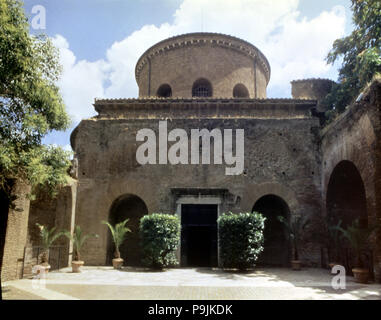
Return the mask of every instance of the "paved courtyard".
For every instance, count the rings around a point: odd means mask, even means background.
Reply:
[[[161,272],[154,272],[142,269],[130,268],[115,270],[111,267],[83,267],[82,273],[76,274],[71,272],[71,267],[51,272],[46,276],[45,289],[38,280],[26,279],[5,282],[2,289],[3,299],[45,299],[74,300],[79,299],[102,300],[223,300],[255,300],[259,299],[278,300],[290,299],[294,300],[307,299],[364,299],[381,300],[381,284],[364,285],[355,283],[352,277],[347,277],[346,290],[334,290],[331,286],[332,275],[326,269],[305,269],[301,271],[293,271],[289,269],[275,268],[259,268],[254,271],[245,273],[233,273],[203,268],[172,269]]]

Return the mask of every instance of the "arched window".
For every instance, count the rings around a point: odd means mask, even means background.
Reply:
[[[240,83],[236,85],[235,86],[233,90],[233,97],[236,98],[247,98],[249,97],[249,93],[248,90],[245,85],[244,85]]]
[[[192,88],[192,97],[211,97],[212,95],[212,87],[209,81],[205,79],[202,78],[195,81]]]
[[[172,95],[172,91],[171,87],[167,84],[162,84],[159,88],[157,92],[157,96],[166,98],[167,97],[171,97]]]

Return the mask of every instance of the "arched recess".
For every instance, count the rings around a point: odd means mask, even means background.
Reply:
[[[337,164],[330,177],[327,189],[326,204],[327,213],[328,217],[333,219],[335,222],[342,221],[342,226],[346,227],[358,218],[362,226],[366,227],[368,223],[368,219],[366,201],[366,197],[364,184],[360,174],[356,166],[350,161],[344,160]]]
[[[367,227],[368,223],[368,218],[366,200],[366,196],[364,184],[360,174],[356,166],[350,161],[345,160],[338,163],[333,170],[328,183],[326,199],[326,203],[327,217],[331,224],[337,224],[340,220],[343,228],[350,226],[357,219],[362,227]],[[355,257],[355,252],[351,249],[348,241],[344,240],[338,248],[330,248],[334,255],[330,258],[337,260],[345,266],[349,274],[356,263]],[[367,264],[371,262],[368,258]]]
[[[172,95],[172,90],[170,85],[168,84],[162,84],[157,91],[157,96],[165,98],[173,96]]]
[[[246,86],[241,83],[237,84],[236,84],[233,89],[233,97],[236,98],[247,98],[249,97],[249,93],[247,88],[246,87]]]
[[[192,97],[212,97],[213,93],[212,86],[209,80],[208,80],[204,78],[200,78],[194,82],[192,89]]]
[[[290,248],[286,229],[283,223],[279,221],[278,216],[282,216],[287,219],[289,219],[290,211],[288,205],[281,197],[271,194],[262,197],[256,202],[252,210],[253,211],[261,213],[266,218],[264,234],[264,249],[258,261],[258,264],[273,266],[288,266],[290,259]]]
[[[123,264],[131,266],[141,266],[141,261],[142,257],[139,233],[139,226],[140,220],[144,215],[148,214],[148,210],[144,201],[138,196],[131,194],[126,194],[117,198],[113,203],[110,209],[109,218],[109,222],[114,225],[128,218],[129,220],[127,225],[131,230],[132,232],[127,234],[126,240],[120,248],[121,257],[125,260]],[[107,264],[111,264],[114,256],[115,249],[110,232],[108,232]]]

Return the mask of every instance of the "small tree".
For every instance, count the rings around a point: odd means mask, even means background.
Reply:
[[[73,260],[76,261],[80,261],[81,255],[80,257],[80,252],[83,245],[87,239],[92,238],[98,238],[98,234],[91,234],[83,235],[80,226],[76,225],[73,234],[72,234],[68,231],[64,232],[64,235],[72,241],[73,245]]]
[[[325,104],[336,112],[343,112],[346,106],[352,103],[360,93],[373,78],[381,73],[381,8],[379,0],[351,0],[352,4],[353,18],[354,29],[351,34],[343,38],[335,40],[332,48],[327,57],[327,62],[332,64],[342,56],[343,60],[342,66],[339,69],[339,83],[333,87],[331,92],[326,99]]]
[[[179,218],[175,215],[154,213],[150,215],[146,215],[140,219],[140,235],[142,240],[143,256],[143,263],[149,267],[157,269],[162,269],[163,267],[175,265],[177,264],[176,253],[180,240],[180,223]]]
[[[66,130],[71,123],[57,85],[62,69],[59,63],[58,49],[54,47],[50,38],[44,35],[32,36],[29,32],[30,27],[21,0],[0,0],[0,188],[11,198],[11,185],[13,180],[22,180],[33,186],[32,193],[38,188],[44,189],[54,196],[58,189],[68,181],[67,171],[70,166],[70,154],[59,147],[42,145],[42,138],[54,130]]]
[[[43,263],[47,263],[48,261],[48,253],[50,248],[56,240],[64,234],[64,232],[54,232],[56,231],[56,227],[51,228],[50,230],[45,226],[38,223],[36,223],[40,230],[41,244],[43,248],[43,252],[41,258],[41,262]]]
[[[278,220],[283,223],[286,227],[288,231],[288,234],[292,242],[294,251],[294,260],[297,261],[299,260],[299,245],[303,232],[309,224],[309,220],[300,216],[295,217],[289,222],[286,218],[282,216],[278,216]]]
[[[259,212],[234,214],[230,212],[229,214],[224,214],[217,219],[218,226],[220,253],[221,260],[223,268],[237,268],[240,270],[244,270],[253,267],[263,249],[264,237],[263,232],[265,219]]]
[[[364,262],[362,258],[364,251],[370,245],[369,240],[372,235],[379,227],[378,225],[373,226],[369,227],[362,227],[357,218],[352,224],[345,229],[338,227],[337,229],[341,231],[342,235],[348,240],[351,246],[355,252],[356,258],[356,267],[362,268],[365,266]]]
[[[113,241],[115,245],[115,258],[121,259],[119,258],[121,258],[119,249],[122,244],[126,238],[127,233],[132,231],[127,227],[125,226],[129,220],[130,219],[127,219],[123,221],[117,224],[116,224],[114,228],[110,223],[106,221],[102,221],[102,223],[108,226],[111,232]]]

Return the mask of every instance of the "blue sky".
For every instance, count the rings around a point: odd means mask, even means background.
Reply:
[[[133,72],[137,59],[148,47],[161,40],[177,34],[202,31],[226,33],[246,40],[257,46],[268,57],[272,70],[272,77],[268,89],[268,97],[290,97],[290,81],[294,79],[315,77],[337,79],[337,66],[326,66],[324,59],[334,39],[348,34],[352,31],[350,4],[350,0],[150,0],[25,0],[25,11],[33,19],[32,8],[37,5],[42,5],[46,10],[46,29],[42,31],[52,38],[55,45],[59,48],[64,72],[59,85],[74,126],[82,119],[95,115],[92,105],[95,97],[116,98],[137,96],[137,89]],[[44,143],[55,143],[68,147],[71,129],[66,132],[51,133],[44,139]],[[31,28],[32,33],[38,32]]]

